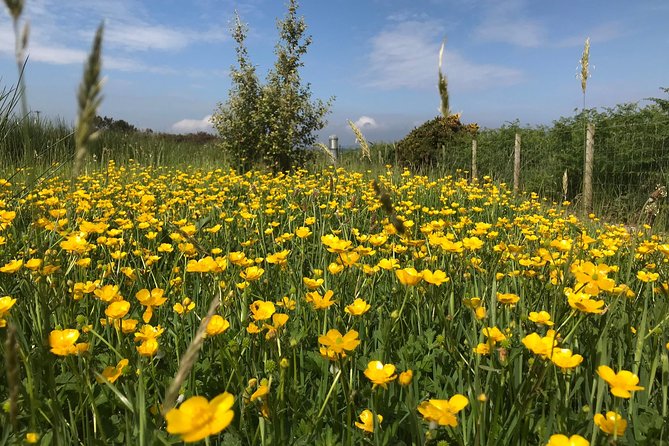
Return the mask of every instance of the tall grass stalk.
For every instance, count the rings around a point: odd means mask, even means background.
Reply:
[[[75,146],[73,176],[75,178],[79,175],[85,159],[88,153],[88,145],[95,140],[98,135],[94,125],[94,119],[97,113],[97,110],[102,100],[101,92],[103,82],[100,78],[100,74],[102,66],[101,56],[104,25],[102,22],[98,28],[95,35],[92,48],[85,66],[84,71],[83,78],[79,88],[78,97],[78,115],[75,133]]]

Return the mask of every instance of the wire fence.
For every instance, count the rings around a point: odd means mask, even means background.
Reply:
[[[600,120],[594,125],[594,135],[592,173],[592,208],[597,214],[614,217],[626,223],[637,223],[642,209],[649,196],[660,187],[669,185],[669,118],[661,121],[625,123]],[[516,135],[520,138],[519,186],[521,190],[536,192],[555,201],[569,200],[576,205],[583,205],[584,177],[587,125],[584,121],[575,125],[564,126],[556,125],[550,128],[527,128],[509,127],[481,132],[476,139],[476,170],[479,177],[487,175],[496,180],[510,185],[514,184]],[[473,170],[471,147],[460,141],[457,148],[447,143],[442,149],[445,155],[441,158],[447,168]]]

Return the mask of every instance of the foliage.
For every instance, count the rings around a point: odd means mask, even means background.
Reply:
[[[228,100],[224,103],[220,103],[212,117],[212,121],[221,138],[221,147],[230,157],[236,161],[242,171],[246,171],[263,160],[263,153],[260,144],[266,126],[260,113],[261,89],[255,70],[249,58],[245,43],[248,30],[247,26],[241,22],[240,18],[236,14],[234,27],[230,31],[236,43],[237,66],[231,68],[230,73],[232,85],[228,93]]]
[[[126,133],[131,133],[139,131],[135,126],[123,119],[116,119],[109,117],[105,116],[103,117],[96,115],[93,121],[95,128],[99,130],[114,131]]]
[[[479,129],[475,124],[463,125],[460,121],[459,113],[445,118],[441,116],[436,117],[413,129],[410,133],[397,143],[398,162],[403,166],[408,166],[414,169],[421,169],[439,166],[446,169],[459,163],[458,155],[463,150],[456,150],[458,146],[469,147],[472,136]]]
[[[0,357],[20,379],[0,380],[0,398],[17,400],[16,428],[10,427],[10,414],[0,411],[0,442],[19,445],[32,434],[45,444],[180,444],[180,438],[208,438],[209,444],[379,444],[546,444],[553,434],[580,435],[595,444],[659,445],[668,436],[669,343],[667,288],[669,245],[666,237],[576,218],[564,207],[544,205],[535,195],[514,199],[509,189],[490,180],[469,182],[465,178],[421,176],[390,168],[377,176],[331,168],[311,174],[301,170],[288,174],[139,166],[110,164],[73,182],[68,177],[47,179],[23,200],[13,198],[25,184],[1,182],[0,236],[7,240],[0,248]],[[179,411],[161,415],[161,405],[190,344],[205,322],[207,336],[181,387]],[[628,426],[616,437],[603,431],[594,414],[618,413]],[[388,200],[407,232],[398,235],[381,200]],[[205,320],[211,302],[221,297],[214,327]],[[371,184],[373,178],[385,195],[381,199]]]
[[[273,68],[268,72],[265,85],[259,85],[255,73],[255,69],[249,61],[244,44],[246,31],[238,20],[232,34],[237,42],[238,67],[232,70],[233,85],[227,103],[220,106],[214,114],[213,120],[226,148],[243,167],[247,168],[261,160],[274,171],[284,171],[304,164],[310,156],[307,149],[311,148],[316,140],[316,132],[326,125],[324,118],[328,111],[331,101],[311,100],[310,84],[302,82],[299,71],[304,64],[302,60],[311,42],[311,37],[305,35],[307,27],[303,17],[297,15],[298,4],[296,0],[290,0],[286,17],[278,22],[279,38],[275,51],[277,58]]]

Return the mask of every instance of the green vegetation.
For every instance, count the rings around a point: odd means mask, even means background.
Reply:
[[[226,104],[220,104],[212,119],[223,141],[223,147],[237,164],[247,169],[261,162],[274,171],[286,171],[299,166],[304,166],[309,156],[308,150],[316,143],[316,133],[326,125],[324,117],[328,112],[331,101],[312,100],[310,86],[301,80],[299,72],[303,64],[302,60],[311,42],[311,37],[305,34],[307,29],[304,18],[297,16],[297,0],[290,0],[286,17],[278,22],[279,38],[275,51],[277,58],[273,68],[269,71],[265,85],[260,85],[245,46],[246,29],[238,17],[232,31],[236,44],[238,66],[231,69],[232,86]]]

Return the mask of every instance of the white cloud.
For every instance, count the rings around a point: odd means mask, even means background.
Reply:
[[[141,5],[127,0],[118,0],[111,2],[107,0],[35,0],[27,3],[24,16],[30,19],[31,29],[27,54],[32,62],[62,65],[83,63],[90,48],[95,29],[101,21],[105,20],[104,49],[103,65],[105,69],[124,71],[147,72],[171,74],[183,71],[142,62],[145,57],[131,57],[139,52],[156,51],[177,51],[185,49],[196,42],[207,42],[220,41],[227,39],[225,31],[217,28],[203,29],[174,28],[156,22]],[[7,14],[0,14],[0,53],[7,55],[14,55],[14,36],[11,22]]]
[[[378,127],[379,126],[377,122],[374,118],[367,116],[361,116],[354,122],[355,126],[359,128],[360,129],[374,129]]]
[[[624,34],[623,27],[618,23],[611,22],[599,25],[593,28],[586,30],[579,35],[566,38],[558,42],[555,46],[562,47],[583,47],[586,38],[590,37],[591,44],[607,42],[619,38]]]
[[[378,88],[391,89],[403,88],[416,89],[436,89],[439,46],[443,38],[444,28],[437,22],[432,20],[422,21],[411,20],[394,24],[383,30],[370,40],[372,48],[369,58],[369,67],[366,73],[367,84]],[[455,89],[471,90],[518,83],[522,78],[522,73],[517,69],[491,64],[479,64],[471,61],[447,46],[444,56],[443,68],[449,82],[449,86]]]
[[[522,13],[526,2],[523,0],[509,0],[502,2],[491,2],[483,9],[486,11],[481,22],[474,30],[473,34],[475,38],[481,41],[506,43],[523,47],[537,47],[541,45],[545,42],[545,27],[538,21],[527,17]]]
[[[212,115],[208,115],[203,118],[199,120],[197,119],[184,119],[179,121],[175,123],[171,126],[171,130],[178,133],[182,133],[209,132],[213,131],[213,127],[211,121]]]

